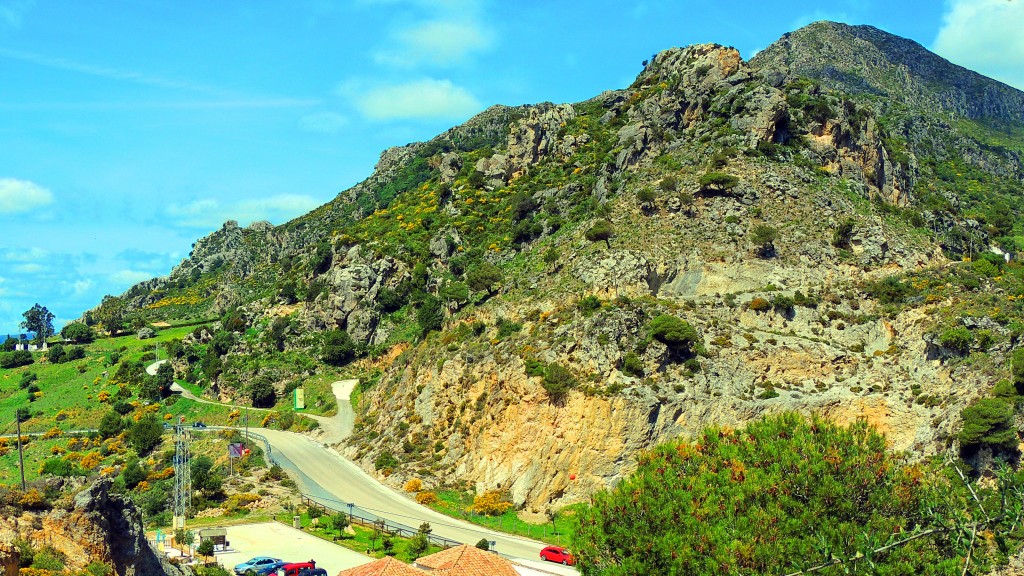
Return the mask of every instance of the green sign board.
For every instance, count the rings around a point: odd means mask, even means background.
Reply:
[[[294,409],[300,410],[305,408],[304,394],[304,390],[301,388],[297,388],[293,391]]]

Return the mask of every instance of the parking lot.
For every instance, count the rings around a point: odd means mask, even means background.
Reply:
[[[317,567],[324,568],[331,576],[342,570],[370,562],[373,558],[333,544],[304,532],[276,522],[249,524],[227,527],[227,540],[230,544],[230,551],[216,553],[216,560],[230,571],[236,565],[246,561],[255,556],[269,556],[279,558],[288,562],[315,560]]]

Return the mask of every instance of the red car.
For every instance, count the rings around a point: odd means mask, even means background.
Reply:
[[[568,549],[556,546],[547,546],[540,551],[540,559],[547,561],[560,563],[564,565],[575,565],[576,562],[574,557]]]
[[[285,564],[279,568],[277,574],[285,576],[297,576],[301,570],[312,570],[316,568],[314,560],[310,560],[309,562],[303,562],[289,563]]]

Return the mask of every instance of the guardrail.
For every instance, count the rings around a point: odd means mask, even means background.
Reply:
[[[313,499],[304,494],[300,494],[301,503],[308,507],[320,510],[323,515],[329,515],[344,514],[349,517],[350,523],[380,530],[388,534],[408,538],[414,537],[419,534],[419,530],[387,520],[381,517],[370,518],[356,514],[351,510],[347,511],[335,509]],[[446,549],[463,544],[457,541],[427,533],[427,541]]]

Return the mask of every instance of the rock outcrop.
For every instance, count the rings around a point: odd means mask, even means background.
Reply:
[[[140,510],[126,497],[111,493],[110,479],[100,479],[76,494],[70,506],[65,508],[58,507],[46,512],[26,512],[19,518],[0,518],[0,560],[7,574],[17,574],[17,549],[10,546],[9,542],[21,537],[36,546],[49,546],[62,553],[66,559],[66,569],[77,573],[91,563],[101,563],[110,566],[116,576],[189,576],[193,573],[186,568],[169,563],[166,557],[154,550],[146,539]],[[12,564],[15,571],[9,571]]]

